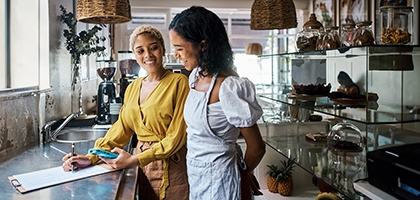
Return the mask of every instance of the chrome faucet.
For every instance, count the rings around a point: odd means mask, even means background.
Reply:
[[[41,135],[41,139],[40,143],[42,144],[46,144],[52,142],[50,141],[54,141],[57,134],[73,119],[78,117],[79,115],[79,113],[73,113],[69,115],[66,118],[55,131],[51,133],[51,127],[58,121],[54,120],[49,122],[45,124],[42,128]]]

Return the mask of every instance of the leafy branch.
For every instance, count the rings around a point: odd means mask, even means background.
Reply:
[[[65,8],[60,4],[60,9],[62,14],[58,16],[58,20],[67,26],[68,29],[63,29],[63,35],[66,39],[66,48],[71,55],[74,75],[72,85],[76,84],[79,71],[79,67],[81,56],[86,55],[88,56],[94,53],[98,56],[105,56],[105,51],[106,47],[98,45],[106,40],[106,36],[98,36],[97,33],[103,29],[106,25],[101,24],[93,26],[91,29],[81,31],[77,34],[76,30],[77,22],[76,18],[72,12],[67,12]]]

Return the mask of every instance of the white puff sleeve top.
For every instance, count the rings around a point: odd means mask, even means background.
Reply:
[[[219,93],[220,104],[228,122],[236,127],[249,127],[255,124],[258,119],[260,118],[263,113],[262,109],[258,103],[256,96],[255,86],[250,80],[246,78],[242,78],[234,76],[228,76],[222,83]]]

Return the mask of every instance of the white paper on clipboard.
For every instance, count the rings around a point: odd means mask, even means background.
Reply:
[[[86,167],[88,168],[78,169],[75,173],[69,172],[65,172],[61,166],[42,170],[10,176],[8,178],[11,183],[19,192],[24,193],[35,190],[63,183],[69,182],[80,179],[105,173],[115,171],[114,169],[104,163],[99,164]]]

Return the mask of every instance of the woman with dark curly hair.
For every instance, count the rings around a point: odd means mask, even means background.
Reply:
[[[187,170],[190,187],[190,199],[226,199],[230,200],[241,199],[251,199],[251,189],[255,179],[251,172],[260,162],[265,152],[265,146],[256,122],[262,114],[262,110],[257,101],[255,87],[247,78],[240,78],[233,68],[233,54],[225,28],[220,18],[214,13],[200,6],[193,6],[176,15],[169,26],[169,37],[175,50],[174,57],[180,60],[182,64],[187,70],[192,71],[189,78],[190,91],[184,109],[184,117],[187,124]],[[246,142],[247,147],[244,157],[237,142],[240,132]]]

